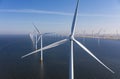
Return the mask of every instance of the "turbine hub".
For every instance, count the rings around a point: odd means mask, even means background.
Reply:
[[[71,34],[69,37],[70,40],[73,40],[74,38],[73,34],[72,36]]]

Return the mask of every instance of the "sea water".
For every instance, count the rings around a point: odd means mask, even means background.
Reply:
[[[0,79],[69,79],[69,63],[70,47],[70,43],[69,41],[64,44],[60,45],[61,46],[56,47],[43,51],[44,53],[44,59],[42,64],[40,61],[40,52],[37,53],[27,57],[23,59],[21,59],[21,55],[22,56],[35,50],[35,49],[32,44],[32,42],[29,36],[30,35],[0,35]],[[74,74],[75,79],[120,79],[120,40],[115,40],[101,39],[99,44],[98,42],[98,39],[92,38],[85,38],[85,40],[79,37],[75,38],[79,41],[84,45],[97,57],[105,64],[112,69],[115,73],[116,74],[113,74],[110,72],[94,59],[75,43],[74,44],[74,70],[75,76]],[[43,47],[50,44],[65,38],[67,37],[53,36],[43,36]],[[40,48],[40,42],[38,42],[38,48]]]

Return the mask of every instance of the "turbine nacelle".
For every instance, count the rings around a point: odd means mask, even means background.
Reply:
[[[68,39],[72,40],[76,39],[74,37],[74,35],[70,35]]]

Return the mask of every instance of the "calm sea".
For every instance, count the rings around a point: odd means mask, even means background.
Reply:
[[[21,59],[21,55],[22,56],[35,50],[34,49],[30,37],[27,35],[0,35],[0,79],[69,79],[69,62],[70,46],[70,42],[66,42],[66,43],[57,47],[50,49],[44,51],[44,62],[42,63],[40,63],[40,52],[33,55],[27,57],[23,59]],[[101,39],[99,45],[97,39],[93,39],[87,38],[84,40],[81,38],[75,38],[83,44],[90,50],[105,64],[112,69],[115,73],[116,74],[113,74],[110,72],[95,60],[82,49],[76,44],[74,42],[74,63],[75,75],[75,79],[120,79],[120,40],[109,40]],[[43,46],[45,46],[52,43],[65,38],[66,37],[54,36],[44,36],[43,39]],[[40,47],[40,41],[38,47],[39,49]]]

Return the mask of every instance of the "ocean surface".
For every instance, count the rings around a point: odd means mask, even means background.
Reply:
[[[66,43],[54,48],[50,49],[44,51],[44,60],[42,64],[40,61],[40,52],[33,55],[27,57],[23,59],[20,57],[35,50],[32,44],[32,42],[29,36],[30,35],[0,35],[0,79],[69,79],[69,62],[70,46],[70,42],[66,42]],[[82,38],[77,37],[76,39],[82,43],[84,45],[105,64],[112,69],[115,73],[116,74],[113,74],[110,72],[99,63],[76,44],[74,42],[74,59],[75,79],[120,79],[120,40],[115,40],[101,39],[99,45],[97,39],[91,38],[85,38],[85,40]],[[55,36],[44,36],[43,39],[43,46],[45,46],[52,43],[60,40],[65,38],[67,37]],[[40,43],[39,41],[38,48],[40,48]]]

